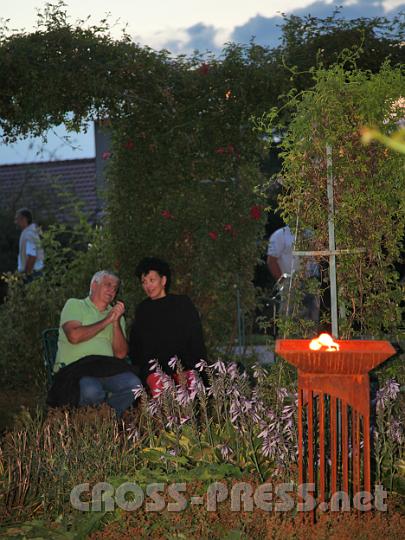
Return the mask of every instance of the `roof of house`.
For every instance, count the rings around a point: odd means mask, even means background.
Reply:
[[[18,208],[25,206],[33,211],[35,217],[54,217],[67,221],[71,220],[72,208],[80,201],[81,208],[92,221],[101,209],[96,187],[96,161],[94,157],[89,159],[81,159],[9,165],[0,166],[0,207],[14,211]]]

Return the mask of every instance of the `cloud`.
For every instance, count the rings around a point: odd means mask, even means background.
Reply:
[[[280,44],[281,33],[281,26],[283,22],[283,16],[265,17],[259,14],[251,18],[244,24],[229,30],[220,29],[200,22],[188,28],[178,30],[175,37],[168,38],[162,45],[174,54],[189,54],[197,49],[202,52],[209,50],[218,55],[226,41],[231,41],[243,44],[248,44],[254,36],[256,43],[266,46],[274,47]],[[353,19],[364,17],[369,18],[383,16],[390,18],[397,14],[402,10],[405,11],[405,1],[393,9],[385,11],[383,0],[347,0],[341,9],[340,18]],[[332,4],[326,1],[318,0],[305,7],[296,9],[288,13],[303,17],[309,14],[315,17],[321,18],[330,17],[337,5],[341,5],[344,0],[337,0]]]
[[[243,26],[236,26],[231,35],[231,40],[237,43],[248,44],[254,37],[255,42],[261,45],[277,46],[282,34],[281,25],[283,21],[282,16],[277,16],[268,18],[258,15],[248,20]]]
[[[215,44],[215,39],[217,31],[214,26],[210,25],[206,25],[202,23],[198,23],[188,29],[189,45],[192,45],[193,49],[197,49],[203,51],[207,49],[210,50]]]
[[[268,18],[258,15],[250,19],[243,26],[236,26],[231,35],[231,40],[240,43],[248,43],[254,35],[255,42],[261,45],[273,47],[279,45],[279,40],[282,34],[280,26],[283,21],[282,15]],[[362,17],[370,18],[384,16],[388,18],[393,16],[399,12],[402,8],[405,12],[405,2],[393,10],[385,12],[382,1],[359,0],[355,3],[345,4],[340,11],[340,17],[347,19],[354,19]],[[309,15],[319,18],[324,18],[330,16],[335,8],[335,6],[321,1],[316,1],[305,7],[294,10],[293,14],[302,17]]]
[[[135,41],[148,45],[156,49],[166,49],[174,54],[191,54],[196,50],[203,52],[209,51],[219,54],[222,44],[225,40],[220,40],[224,35],[223,29],[217,28],[212,25],[208,25],[204,23],[200,22],[185,29],[175,29],[171,28],[142,37],[136,36]],[[225,34],[229,35],[229,31]]]

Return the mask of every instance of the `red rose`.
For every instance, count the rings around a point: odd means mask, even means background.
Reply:
[[[208,64],[207,63],[203,63],[198,69],[199,73],[201,73],[203,75],[207,75],[210,69]]]
[[[169,210],[163,210],[161,213],[162,217],[166,219],[174,219],[174,217]]]
[[[261,207],[258,205],[253,205],[250,209],[250,214],[251,218],[255,220],[259,220],[261,216]]]
[[[227,153],[229,154],[233,154],[234,152],[234,146],[232,144],[228,144],[227,147]]]
[[[216,240],[218,239],[218,235],[217,231],[213,230],[214,231],[210,231],[208,234],[212,240]]]
[[[128,139],[128,141],[124,144],[124,148],[128,150],[129,150],[133,149],[135,145],[134,144],[133,140],[132,139]]]
[[[231,144],[229,144],[225,147],[218,147],[215,149],[215,153],[220,154],[226,154],[231,155],[235,154],[235,149],[233,145]]]
[[[233,239],[235,239],[237,235],[236,234],[235,229],[234,229],[232,224],[230,223],[228,223],[224,225],[224,231],[230,235]]]

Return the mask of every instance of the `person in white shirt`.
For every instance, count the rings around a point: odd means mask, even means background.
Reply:
[[[29,282],[41,275],[44,267],[44,252],[41,243],[38,227],[33,221],[31,211],[26,208],[22,208],[16,211],[15,220],[16,225],[21,229],[21,233],[19,241],[18,266],[17,270],[25,275],[24,280]]]
[[[267,266],[274,279],[281,285],[284,277],[285,283],[282,288],[280,312],[286,316],[291,316],[294,311],[293,300],[290,284],[287,279],[291,280],[294,274],[299,268],[299,260],[293,253],[295,238],[289,226],[285,226],[276,230],[269,238],[267,254]],[[303,291],[301,302],[301,306],[299,310],[299,317],[308,320],[318,324],[319,320],[319,295]],[[317,263],[312,260],[307,260],[305,268],[305,278],[319,278],[319,268]]]
[[[285,274],[292,275],[296,268],[297,261],[293,254],[294,237],[288,225],[278,229],[270,236],[267,253],[267,265],[270,272],[276,281],[280,279]]]

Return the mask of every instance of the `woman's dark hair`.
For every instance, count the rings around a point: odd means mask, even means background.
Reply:
[[[156,257],[144,257],[138,264],[135,271],[136,276],[141,280],[143,275],[147,275],[151,271],[156,271],[161,277],[166,276],[166,282],[165,289],[166,293],[169,292],[170,287],[171,283],[171,271],[168,263],[165,261]]]

